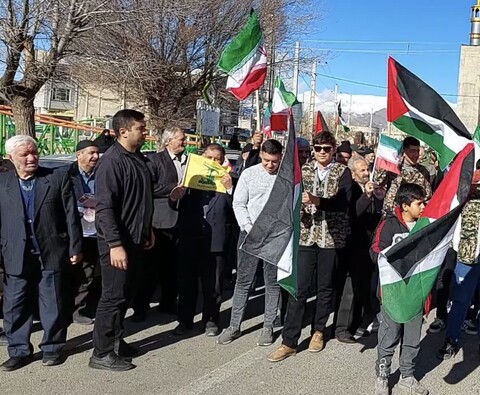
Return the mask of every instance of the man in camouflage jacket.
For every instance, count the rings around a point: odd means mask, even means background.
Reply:
[[[413,183],[422,187],[425,191],[427,200],[431,198],[432,192],[430,174],[426,168],[418,163],[420,150],[420,142],[416,138],[408,136],[404,139],[402,147],[403,159],[399,175],[391,179],[392,173],[386,171],[381,169],[375,169],[374,181],[382,186],[391,182],[391,184],[387,185],[388,191],[385,197],[383,209],[384,213],[392,212],[394,208],[394,200],[399,187],[404,183]]]
[[[334,161],[336,142],[334,136],[329,132],[323,132],[314,138],[313,144],[315,152],[315,160],[304,165],[302,169],[302,175],[304,191],[302,197],[301,225],[300,246],[298,259],[297,286],[297,298],[289,297],[284,327],[282,334],[283,340],[281,346],[267,357],[268,361],[275,362],[280,361],[293,354],[298,344],[302,328],[302,324],[308,292],[312,277],[316,276],[316,304],[315,315],[312,326],[312,336],[309,347],[310,352],[320,352],[324,347],[324,331],[329,315],[334,310],[335,290],[335,277],[339,254],[345,246],[347,237],[350,231],[348,216],[352,186],[352,178],[350,170],[344,165]]]

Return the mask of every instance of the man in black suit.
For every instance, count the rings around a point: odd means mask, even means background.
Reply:
[[[151,172],[147,165],[148,159],[139,151],[145,141],[147,131],[143,113],[125,108],[115,114],[112,122],[117,140],[100,159],[96,169],[95,189],[96,193],[96,228],[102,278],[102,293],[97,309],[93,333],[93,342],[94,350],[89,363],[92,368],[114,371],[123,371],[135,368],[130,359],[136,354],[136,350],[123,341],[123,323],[127,308],[136,287],[140,286],[138,275],[141,271],[143,251],[153,246],[154,240],[151,228],[153,209],[153,188]]]
[[[90,288],[92,284],[95,270],[98,260],[98,250],[94,224],[95,214],[94,208],[95,178],[95,168],[99,158],[99,149],[95,142],[88,140],[83,140],[78,143],[76,149],[77,161],[72,164],[69,169],[69,173],[72,179],[76,201],[82,218],[83,236],[83,261],[81,265],[76,265],[73,270],[73,283],[74,301],[73,322],[82,325],[90,325],[94,322],[90,317],[86,316],[84,311],[86,307]]]
[[[202,283],[203,305],[202,317],[206,336],[216,336],[219,332],[218,322],[221,303],[223,275],[225,264],[227,229],[233,218],[232,199],[232,177],[227,173],[221,180],[228,193],[224,193],[187,189],[182,192],[183,196],[180,201],[179,212],[179,294],[178,317],[179,324],[173,333],[177,335],[182,335],[192,329],[195,312],[198,290],[198,276]],[[221,164],[225,162],[225,150],[220,144],[212,143],[205,148],[203,156]]]
[[[169,200],[170,193],[182,180],[185,160],[184,153],[186,145],[186,135],[180,128],[166,128],[162,135],[161,147],[162,151],[149,156],[151,169],[154,176],[154,209],[152,225],[155,236],[155,246],[147,252],[142,279],[142,287],[137,294],[133,306],[135,313],[132,319],[137,322],[141,322],[145,320],[151,299],[157,286],[160,282],[161,290],[161,300],[158,308],[161,313],[176,314],[177,306],[177,245],[178,237],[177,233],[178,209],[176,204],[172,204]]]
[[[68,322],[65,316],[65,307],[62,296],[63,283],[70,264],[78,264],[82,259],[82,230],[70,178],[66,171],[46,169],[38,166],[38,152],[35,140],[29,136],[17,135],[6,141],[6,153],[17,171],[0,174],[0,253],[5,270],[4,309],[4,326],[9,345],[8,350],[10,358],[1,365],[2,370],[9,371],[18,369],[31,362],[33,349],[30,340],[33,318],[34,298],[38,297],[40,318],[44,333],[40,348],[43,353],[43,365],[50,366],[61,363],[60,351],[65,347]]]

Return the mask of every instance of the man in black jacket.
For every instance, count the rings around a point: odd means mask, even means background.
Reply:
[[[161,299],[158,309],[161,313],[176,314],[177,310],[177,253],[178,231],[177,227],[178,215],[178,208],[176,204],[172,205],[169,199],[170,192],[182,181],[185,158],[184,153],[186,145],[186,135],[180,128],[166,128],[162,135],[161,145],[162,151],[149,156],[149,162],[154,178],[154,209],[152,225],[155,238],[155,246],[146,254],[142,277],[142,287],[136,295],[133,307],[135,312],[132,319],[137,322],[141,322],[145,320],[149,305],[157,284],[161,285]]]
[[[0,366],[3,371],[17,370],[32,361],[33,348],[30,341],[33,318],[33,307],[38,296],[40,319],[45,334],[39,347],[43,353],[43,364],[48,367],[62,363],[60,352],[66,344],[67,324],[63,294],[65,275],[69,270],[69,264],[78,264],[82,259],[81,226],[70,178],[67,172],[59,169],[55,170],[39,167],[36,141],[29,136],[17,135],[6,141],[6,150],[9,158],[15,166],[15,171],[0,174],[0,259],[3,263],[5,271],[4,287],[4,323],[8,344],[9,359]]]
[[[369,256],[370,241],[381,217],[382,203],[374,196],[374,185],[370,180],[369,164],[364,159],[360,157],[349,161],[353,177],[351,206],[349,214],[350,218],[351,233],[347,241],[347,251],[341,263],[338,274],[337,307],[335,334],[336,339],[345,343],[355,343],[353,336],[361,323],[364,310],[370,310],[370,286],[375,267]]]
[[[179,211],[179,299],[178,318],[179,324],[173,333],[180,336],[192,329],[195,312],[198,289],[198,276],[202,282],[203,306],[202,317],[206,336],[217,336],[219,331],[218,324],[222,292],[223,270],[224,272],[227,235],[227,224],[233,219],[232,200],[232,193],[233,189],[231,176],[227,173],[221,181],[228,193],[213,192],[187,189],[180,202]],[[225,158],[225,149],[217,143],[211,143],[205,149],[204,156],[223,165]]]
[[[132,294],[135,277],[141,268],[143,250],[151,247],[154,242],[151,226],[153,207],[153,190],[151,173],[147,165],[147,160],[139,151],[145,140],[147,134],[145,126],[144,115],[138,111],[125,109],[117,112],[113,118],[113,126],[117,139],[116,143],[104,154],[97,165],[96,176],[96,225],[102,277],[102,293],[97,310],[93,333],[93,342],[94,350],[88,366],[94,368],[115,371],[122,371],[134,368],[130,360],[121,357],[132,357],[135,351],[123,341],[123,320]]]
[[[75,197],[77,203],[82,217],[82,226],[85,228],[83,233],[84,235],[82,242],[84,255],[82,264],[74,266],[73,275],[74,309],[73,312],[73,322],[82,325],[90,325],[94,323],[90,317],[86,316],[84,311],[86,307],[89,291],[93,281],[95,268],[98,260],[98,252],[97,241],[94,232],[95,206],[94,208],[95,180],[95,168],[99,158],[99,149],[94,141],[84,140],[78,143],[76,149],[77,161],[72,164],[69,169],[69,173],[72,179]]]

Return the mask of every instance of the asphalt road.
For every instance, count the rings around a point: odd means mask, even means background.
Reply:
[[[346,345],[331,339],[323,351],[317,354],[307,352],[309,328],[305,328],[298,354],[282,362],[274,364],[268,362],[264,356],[280,343],[280,339],[271,347],[256,347],[256,340],[261,325],[262,295],[255,295],[248,308],[241,338],[226,346],[217,345],[214,338],[205,338],[200,327],[188,337],[174,337],[171,332],[175,325],[171,317],[159,314],[155,309],[151,310],[145,323],[135,324],[126,319],[127,341],[141,348],[143,355],[135,359],[136,369],[121,374],[90,369],[87,365],[91,352],[91,327],[71,326],[66,353],[68,357],[63,365],[54,367],[42,367],[41,356],[37,351],[38,360],[18,371],[6,373],[0,371],[0,394],[33,394],[37,395],[70,394],[159,394],[196,395],[309,394],[374,394],[375,335],[360,339],[357,344]],[[480,394],[478,339],[474,336],[462,335],[463,348],[453,360],[441,362],[435,355],[443,340],[443,334],[425,336],[424,332],[416,374],[430,390],[430,394]],[[230,302],[225,302],[221,320],[226,323],[230,313]],[[41,331],[38,327],[31,339],[35,346],[41,341]],[[392,385],[398,381],[397,356],[391,381]],[[0,350],[0,361],[7,359],[7,350],[3,346]]]

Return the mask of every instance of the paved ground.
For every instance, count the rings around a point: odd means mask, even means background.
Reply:
[[[175,323],[152,309],[145,324],[126,323],[128,334],[127,341],[141,348],[144,354],[134,360],[138,367],[130,372],[112,373],[89,369],[87,365],[91,350],[91,328],[75,325],[70,328],[67,350],[68,358],[62,366],[44,368],[39,360],[19,371],[8,373],[0,373],[0,394],[33,394],[37,395],[70,394],[167,394],[188,395],[207,394],[211,395],[298,394],[372,394],[374,382],[375,337],[362,338],[358,344],[345,345],[333,340],[328,343],[326,349],[318,354],[310,354],[306,349],[308,342],[308,329],[304,330],[302,343],[297,355],[277,364],[266,362],[265,355],[277,345],[264,348],[255,345],[261,323],[260,308],[264,298],[257,294],[249,307],[242,337],[228,346],[215,345],[215,339],[208,338],[198,331],[187,338],[180,338],[170,335]],[[475,336],[463,336],[463,350],[451,361],[440,362],[435,355],[443,340],[443,334],[423,336],[417,372],[432,394],[480,394],[480,384],[478,344]],[[230,313],[230,304],[226,302],[222,319],[226,321]],[[38,331],[33,334],[33,343],[38,345],[42,333]],[[0,348],[0,359],[4,360],[7,356],[5,348]],[[398,372],[391,378],[395,384],[398,380]]]

